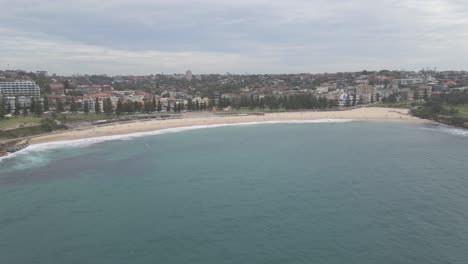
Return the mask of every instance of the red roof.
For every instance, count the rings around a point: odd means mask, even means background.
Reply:
[[[107,93],[94,93],[96,94],[92,94],[89,96],[93,98],[100,97],[108,97],[112,96],[111,94]]]
[[[53,90],[62,90],[64,89],[64,85],[62,84],[50,84],[50,89]]]

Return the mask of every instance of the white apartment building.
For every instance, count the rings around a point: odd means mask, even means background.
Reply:
[[[30,97],[40,97],[40,89],[38,85],[34,82],[30,81],[16,81],[12,82],[0,82],[0,93],[2,96],[9,97],[23,96]]]

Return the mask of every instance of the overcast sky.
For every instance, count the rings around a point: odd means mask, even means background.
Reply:
[[[0,69],[44,70],[61,74],[85,73],[126,74],[181,73],[190,68],[195,73],[277,73],[328,72],[391,69],[419,70],[424,67],[437,67],[441,69],[468,69],[468,0],[318,0],[197,0],[104,0],[0,0]]]

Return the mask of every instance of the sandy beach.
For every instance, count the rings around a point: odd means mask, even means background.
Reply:
[[[414,121],[419,122],[424,120],[408,115],[408,109],[377,108],[361,108],[343,111],[315,112],[310,111],[298,112],[270,113],[263,115],[247,115],[225,116],[217,116],[210,113],[198,114],[186,113],[182,119],[162,120],[138,121],[130,123],[118,123],[101,126],[97,126],[76,130],[72,130],[46,135],[38,136],[31,139],[30,143],[35,144],[58,141],[63,141],[117,135],[121,135],[142,132],[156,131],[162,129],[193,126],[204,125],[230,124],[252,122],[284,121],[295,120],[343,119],[362,120]]]

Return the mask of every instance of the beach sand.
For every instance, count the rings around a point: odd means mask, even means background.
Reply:
[[[372,120],[387,120],[416,121],[426,121],[409,115],[407,109],[380,108],[372,107],[370,108],[361,108],[343,111],[328,111],[319,112],[307,111],[300,112],[266,113],[265,115],[223,116],[219,116],[209,113],[190,113],[184,114],[184,118],[180,119],[162,120],[137,121],[130,123],[118,123],[101,126],[97,126],[76,130],[72,130],[46,135],[38,136],[31,139],[30,144],[35,144],[58,141],[63,141],[117,135],[122,135],[134,133],[154,131],[162,129],[206,125],[229,124],[239,123],[277,121],[306,120],[333,119]]]

